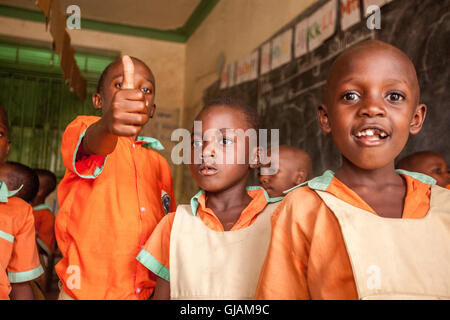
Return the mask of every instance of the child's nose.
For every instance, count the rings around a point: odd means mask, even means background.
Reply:
[[[359,111],[359,115],[361,116],[372,117],[384,117],[386,114],[386,110],[384,105],[384,101],[381,99],[373,98],[369,98],[362,102],[363,103]]]

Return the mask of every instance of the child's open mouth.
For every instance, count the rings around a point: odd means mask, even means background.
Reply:
[[[363,128],[365,129],[357,130],[353,135],[357,141],[365,146],[376,146],[381,144],[385,142],[385,140],[389,138],[390,136],[386,131],[380,128]]]
[[[199,169],[198,171],[201,175],[206,176],[210,176],[214,175],[219,171],[215,167],[210,165],[202,164]]]

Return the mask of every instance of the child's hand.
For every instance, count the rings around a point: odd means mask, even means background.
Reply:
[[[121,90],[118,90],[112,100],[111,105],[102,117],[105,121],[109,132],[118,136],[137,136],[141,130],[143,125],[149,120],[148,111],[144,94],[141,90],[135,88],[134,83],[134,65],[130,57],[126,55],[122,57],[123,73],[123,81]]]

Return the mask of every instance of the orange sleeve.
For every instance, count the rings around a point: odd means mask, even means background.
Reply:
[[[106,160],[106,156],[91,155],[79,153],[80,146],[84,137],[86,131],[89,126],[101,118],[90,116],[79,116],[67,126],[62,138],[61,151],[64,165],[69,171],[73,172],[82,178],[93,179],[97,177],[101,172]]]
[[[350,262],[338,221],[334,215],[315,192],[307,187],[303,187],[290,192],[282,202],[272,218],[272,234],[267,256],[262,269],[256,292],[255,299],[357,299],[357,293]]]
[[[258,285],[256,291],[255,299],[309,299],[306,276],[308,249],[308,242],[304,234],[298,224],[293,220],[292,207],[295,200],[290,192],[284,199],[271,217],[272,221],[272,227],[271,240],[266,258],[262,268]]]
[[[55,249],[55,242],[54,225],[55,219],[54,215],[51,211],[47,209],[43,209],[41,213],[41,220],[40,227],[37,231],[38,237],[50,251],[50,253],[53,253]]]
[[[17,231],[14,236],[13,250],[11,258],[7,268],[8,276],[11,283],[16,283],[30,281],[40,276],[44,272],[40,264],[36,243],[33,211],[31,206],[27,205],[24,209],[24,214],[23,219],[17,219]]]
[[[450,191],[450,184],[446,186],[446,189],[449,189]]]
[[[170,236],[173,223],[175,216],[175,211],[165,216],[158,224],[154,230],[141,251],[137,256],[137,260],[143,264],[148,269],[161,278],[170,281],[169,273],[170,267],[169,261],[170,259]]]

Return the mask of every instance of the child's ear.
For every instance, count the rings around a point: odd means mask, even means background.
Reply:
[[[95,93],[94,95],[93,93],[92,99],[93,105],[95,109],[101,109],[102,107],[102,97],[100,93]]]
[[[331,127],[329,121],[327,108],[326,108],[325,104],[320,104],[318,107],[317,111],[317,115],[319,123],[319,125],[322,131],[326,133],[330,133],[331,131]]]
[[[261,166],[261,155],[262,149],[261,147],[257,147],[253,149],[250,155],[250,160],[249,158],[250,164],[250,168],[253,169],[257,168]]]
[[[427,110],[427,106],[425,104],[422,104],[418,105],[414,113],[412,120],[410,124],[410,134],[413,135],[419,133],[423,125],[423,123],[425,119]]]
[[[296,174],[294,182],[296,186],[306,181],[307,179],[307,174],[305,170],[298,170]]]

